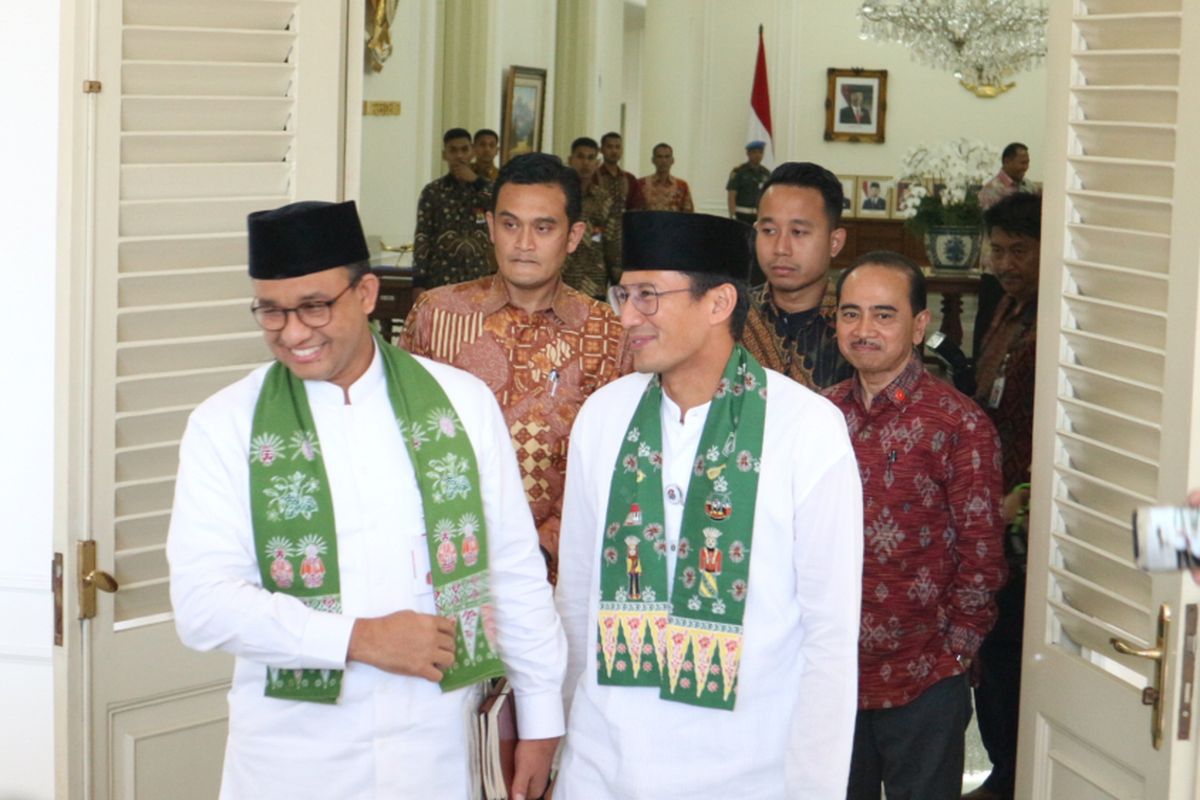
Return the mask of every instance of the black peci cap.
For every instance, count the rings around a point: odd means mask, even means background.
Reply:
[[[273,280],[297,277],[367,260],[369,253],[354,201],[335,203],[320,201],[300,201],[276,209],[253,212],[247,218],[250,277],[259,280]]]
[[[660,211],[634,211],[623,214],[622,266],[624,270],[670,270],[716,274],[744,280],[748,277],[754,256],[752,227],[736,220],[704,214]]]

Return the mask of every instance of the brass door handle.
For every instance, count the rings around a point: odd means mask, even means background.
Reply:
[[[119,589],[119,585],[116,579],[111,575],[104,571],[96,569],[83,576],[82,581],[85,586],[94,586],[94,588],[107,593],[114,593]]]
[[[110,574],[98,568],[95,541],[91,539],[77,542],[78,596],[79,611],[78,616],[80,620],[95,618],[97,611],[96,590],[114,594],[119,588],[118,581]]]
[[[1155,749],[1161,749],[1164,732],[1165,705],[1163,696],[1167,679],[1167,651],[1171,615],[1168,604],[1162,604],[1159,611],[1157,627],[1156,644],[1155,648],[1139,648],[1118,637],[1111,637],[1110,642],[1115,650],[1123,655],[1153,660],[1155,665],[1154,685],[1144,687],[1142,694],[1142,704],[1152,706],[1152,744]]]
[[[1147,649],[1140,649],[1136,648],[1120,638],[1113,637],[1110,641],[1115,650],[1125,655],[1156,660],[1161,659],[1162,655],[1162,651],[1157,648]]]

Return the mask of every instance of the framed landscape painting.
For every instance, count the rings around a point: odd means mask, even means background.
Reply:
[[[501,163],[506,163],[513,155],[541,151],[547,74],[546,69],[516,66],[511,66],[508,71],[502,108],[502,126]]]

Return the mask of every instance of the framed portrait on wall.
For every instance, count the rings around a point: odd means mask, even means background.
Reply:
[[[893,178],[881,176],[857,176],[857,187],[856,216],[861,217],[887,218],[891,215],[894,184]]]
[[[856,216],[856,188],[857,180],[856,176],[839,176],[839,180],[841,184],[843,193],[843,205],[842,216],[845,218],[852,218]]]
[[[907,179],[896,181],[892,211],[892,218],[901,219],[906,219],[915,214],[916,206],[919,201],[919,197],[923,192],[913,192],[913,186],[924,186],[920,180]],[[906,205],[912,205],[912,210],[906,209]]]
[[[546,69],[516,66],[511,66],[508,70],[502,107],[502,119],[501,164],[506,163],[512,156],[541,150],[542,141],[547,73]]]
[[[844,69],[828,68],[827,73],[826,123],[824,137],[826,141],[868,142],[881,143],[885,141],[887,70]]]

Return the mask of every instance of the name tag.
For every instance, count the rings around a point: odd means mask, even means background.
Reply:
[[[1003,375],[996,378],[991,388],[989,395],[987,404],[989,409],[998,409],[1003,396],[1005,385],[1005,378]]]

